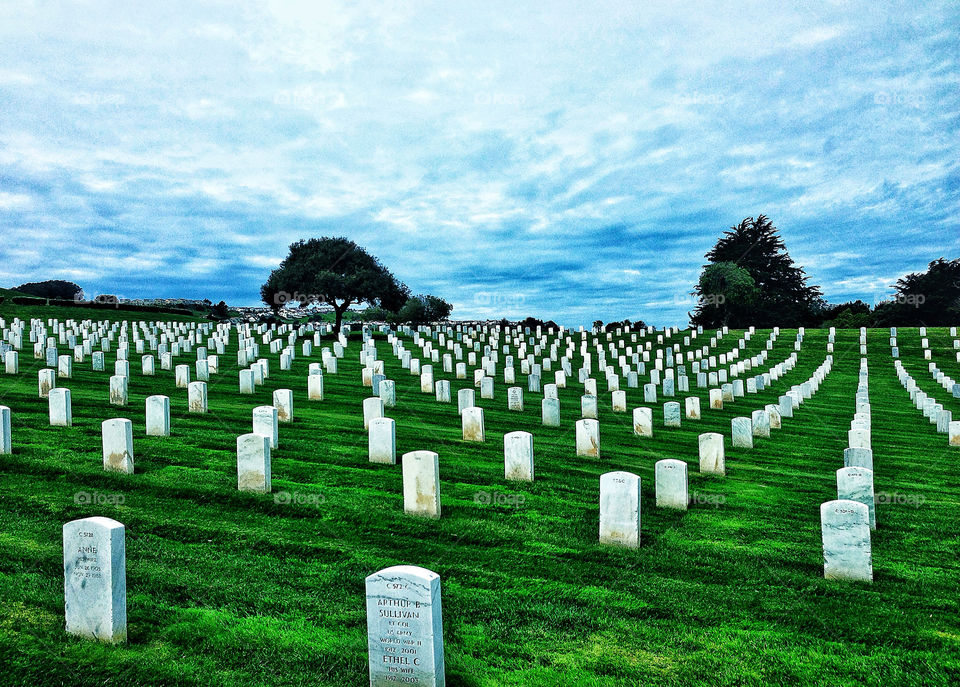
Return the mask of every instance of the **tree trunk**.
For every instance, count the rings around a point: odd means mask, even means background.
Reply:
[[[346,311],[351,302],[352,301],[345,301],[342,305],[338,305],[335,301],[332,303],[335,313],[335,322],[334,331],[335,335],[339,335],[342,324],[343,313]]]

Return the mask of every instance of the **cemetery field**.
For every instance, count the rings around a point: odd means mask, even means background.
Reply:
[[[386,378],[396,382],[396,406],[384,413],[396,421],[397,465],[370,463],[361,402],[372,394],[361,382],[361,335],[356,324],[335,373],[324,372],[323,400],[307,398],[308,368],[336,338],[325,332],[310,356],[302,355],[299,338],[291,371],[280,370],[279,355],[261,344],[259,357],[270,360],[269,377],[250,395],[239,394],[238,336],[235,329],[208,384],[208,413],[187,412],[187,392],[157,360],[155,377],[141,375],[141,355],[130,349],[129,405],[109,405],[116,347],[106,354],[106,371],[93,371],[89,355],[56,385],[72,390],[72,427],[50,427],[47,399],[38,397],[38,371],[48,366],[25,341],[16,374],[0,374],[0,405],[11,408],[13,453],[0,456],[0,533],[6,554],[0,561],[0,683],[51,685],[303,685],[336,687],[369,684],[364,577],[392,565],[419,565],[440,575],[447,686],[548,685],[948,685],[960,683],[960,453],[915,406],[896,375],[887,329],[867,331],[877,529],[871,533],[873,583],[824,579],[820,504],[837,498],[837,469],[843,467],[861,365],[858,330],[837,331],[832,368],[815,393],[751,449],[731,447],[731,420],[763,408],[812,376],[827,356],[827,330],[806,330],[795,367],[768,387],[713,409],[692,374],[689,392],[644,403],[643,384],[626,390],[628,412],[613,412],[605,378],[598,372],[600,457],[577,456],[575,422],[581,418],[580,333],[567,387],[559,389],[561,427],[542,426],[541,399],[517,366],[516,385],[523,388],[524,411],[508,411],[501,350],[493,399],[482,398],[471,365],[464,380],[433,362],[434,377],[451,383],[452,403],[440,403],[397,359],[384,333],[373,333]],[[127,643],[110,646],[65,634],[62,525],[92,515],[110,517],[126,526]],[[279,426],[279,446],[272,451],[272,494],[237,490],[237,437],[250,432],[252,408],[272,404],[274,389],[292,389],[295,421]],[[641,540],[637,549],[606,546],[598,541],[600,475],[619,469],[641,478]],[[442,517],[431,519],[405,514],[400,456],[416,449],[438,453]],[[920,388],[960,418],[960,403],[929,374],[918,329],[899,329],[899,359]],[[133,421],[134,475],[103,471],[101,421],[123,417]],[[654,463],[666,457],[688,463],[690,506],[685,512],[655,506]],[[1,306],[0,319],[58,319],[204,323],[180,317]],[[534,434],[535,481],[505,480],[503,435],[518,429]],[[463,442],[456,391],[472,387],[485,415],[485,442]],[[702,474],[698,463],[698,436],[708,431],[725,435],[726,475]],[[145,398],[161,393],[171,399],[171,437],[145,436]],[[931,358],[947,376],[960,377],[953,339],[947,329],[929,329]],[[699,396],[702,418],[664,427],[663,402]],[[795,353],[796,330],[782,330],[756,374]],[[631,412],[636,407],[653,408],[653,437],[634,436]],[[738,359],[760,355],[771,331],[756,330]],[[729,331],[709,354],[731,352],[744,332]],[[173,364],[189,364],[193,381],[195,354],[182,352]],[[400,334],[407,351],[424,358],[410,336]],[[683,343],[683,330],[662,344]],[[693,342],[707,346],[710,331]]]

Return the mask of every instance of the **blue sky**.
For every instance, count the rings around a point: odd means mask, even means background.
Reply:
[[[792,7],[766,2],[643,3],[621,1],[584,3],[448,2],[295,3],[175,2],[21,2],[0,4],[0,286],[53,277],[77,281],[89,295],[113,293],[129,297],[201,297],[255,305],[260,285],[294,239],[344,234],[366,247],[416,292],[435,293],[454,303],[456,317],[539,316],[570,325],[626,318],[683,325],[704,256],[724,230],[744,217],[765,213],[779,226],[789,252],[832,301],[881,299],[896,278],[939,257],[960,258],[960,7],[955,3],[824,2]]]

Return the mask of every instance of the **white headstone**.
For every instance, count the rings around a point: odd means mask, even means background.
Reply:
[[[8,455],[12,453],[11,413],[11,408],[4,406],[0,406],[0,455]]]
[[[542,426],[560,427],[560,403],[558,399],[554,398],[544,398],[541,402],[541,406]]]
[[[599,541],[603,543],[635,548],[639,547],[640,537],[641,509],[640,504],[640,477],[632,473],[620,471],[602,474],[600,480],[600,520]]]
[[[188,384],[188,412],[195,413],[206,413],[208,408],[207,405],[207,383],[200,381],[195,381]]]
[[[407,513],[439,519],[441,512],[439,470],[439,458],[437,453],[421,450],[405,453],[402,458],[402,473],[404,504],[404,509]]]
[[[257,433],[244,434],[237,438],[237,464],[238,490],[266,493],[271,492],[271,458],[270,437]]]
[[[129,419],[118,418],[102,421],[102,432],[103,466],[104,470],[133,474],[134,470],[134,459],[133,446],[132,423]]]
[[[504,435],[505,478],[509,480],[528,481],[534,481],[533,434],[523,431],[514,431]]]
[[[837,470],[837,499],[842,500],[850,500],[862,503],[868,507],[870,529],[876,529],[875,498],[874,489],[873,471],[869,469],[860,467],[845,467]]]
[[[120,522],[104,517],[91,517],[67,522],[62,528],[63,546],[65,616],[67,633],[109,643],[124,643],[127,638],[125,548],[125,528]]]
[[[676,459],[665,459],[655,462],[655,480],[656,506],[683,510],[687,510],[689,501],[687,465],[684,461]]]
[[[462,418],[462,437],[464,441],[481,442],[485,441],[484,413],[482,408],[478,407],[471,407],[463,409]]]
[[[576,456],[584,456],[599,457],[600,445],[599,422],[594,419],[582,419],[576,422]]]
[[[751,418],[745,417],[736,417],[731,420],[732,438],[732,446],[735,448],[753,448],[753,440],[752,423]]]
[[[365,579],[370,687],[391,687],[395,685],[416,685],[426,687],[444,687],[445,679],[440,579],[437,574],[420,567],[401,565],[383,569]]]
[[[396,443],[395,422],[392,418],[381,417],[370,420],[368,442],[369,462],[392,464],[396,464]]]
[[[634,435],[638,436],[653,437],[653,420],[652,409],[645,407],[639,407],[634,409],[633,414],[633,429]]]
[[[268,438],[270,449],[277,448],[279,439],[278,418],[278,412],[276,406],[260,406],[253,409],[252,414],[252,432],[264,436]]]
[[[286,389],[278,389],[273,392],[273,404],[277,411],[278,422],[289,423],[293,422],[294,418],[293,393],[292,390]]]
[[[873,582],[869,518],[869,509],[865,504],[849,500],[833,500],[822,504],[820,508],[825,578]]]
[[[362,403],[363,413],[364,429],[368,431],[370,421],[375,418],[384,416],[384,404],[382,399],[378,397],[369,397],[364,399]]]
[[[701,473],[725,475],[725,462],[724,435],[717,433],[704,433],[699,436],[699,465]]]
[[[146,434],[149,436],[170,436],[170,401],[169,397],[162,395],[155,395],[147,398],[145,406],[146,424]]]
[[[50,391],[48,396],[49,416],[49,422],[51,426],[72,426],[72,407],[71,390],[64,388],[55,388]]]

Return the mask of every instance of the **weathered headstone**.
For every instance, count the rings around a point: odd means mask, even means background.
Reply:
[[[402,474],[404,505],[405,512],[412,514],[435,518],[439,518],[441,513],[439,470],[439,458],[437,453],[421,450],[405,453],[402,458]]]
[[[273,404],[277,411],[277,416],[278,422],[289,423],[293,422],[294,416],[293,391],[289,389],[278,389],[273,392]]]
[[[508,387],[508,410],[522,412],[524,408],[523,397],[523,389],[519,386]]]
[[[669,427],[681,427],[681,412],[679,402],[666,402],[663,407],[664,419],[664,426]]]
[[[875,497],[874,490],[873,470],[860,467],[845,467],[837,470],[837,498],[841,500],[850,500],[862,503],[868,507],[870,529],[876,529]]]
[[[49,424],[52,426],[72,426],[72,407],[71,390],[64,388],[57,388],[51,390],[48,397],[49,415]]]
[[[752,419],[747,417],[736,417],[731,420],[732,440],[732,446],[735,448],[753,448]]]
[[[505,478],[509,480],[528,481],[534,481],[533,434],[523,431],[515,431],[504,435]]]
[[[723,410],[723,404],[722,391],[718,388],[713,388],[709,390],[709,404],[711,409]]]
[[[146,427],[146,434],[149,436],[170,436],[170,401],[169,397],[162,395],[155,395],[147,398],[145,405]]]
[[[657,507],[664,507],[687,511],[689,499],[687,465],[684,461],[676,459],[664,459],[656,462],[655,467],[655,480],[656,502]]]
[[[599,423],[596,419],[582,419],[576,422],[576,456],[584,456],[599,457],[600,446]]]
[[[685,410],[686,418],[689,419],[697,420],[701,419],[700,402],[699,397],[693,396],[685,397]]]
[[[195,381],[188,384],[188,412],[195,413],[206,413],[208,408],[207,389],[207,383],[200,381]]]
[[[639,407],[634,409],[633,414],[633,432],[635,436],[653,437],[653,418],[652,409],[645,407]]]
[[[238,490],[262,493],[269,493],[271,489],[271,450],[269,437],[258,433],[243,434],[237,438],[237,468]]]
[[[428,687],[444,687],[445,679],[440,579],[437,574],[420,567],[401,565],[383,569],[367,577],[365,581],[368,642],[369,681],[371,687],[391,687],[404,684]]]
[[[462,418],[462,437],[464,441],[481,442],[485,442],[484,414],[483,409],[479,407],[471,407],[463,409]]]
[[[370,421],[374,418],[384,416],[384,405],[383,400],[378,397],[368,397],[362,401],[364,429],[368,431]]]
[[[64,523],[62,530],[66,633],[109,643],[124,643],[127,638],[125,547],[125,528],[120,522],[104,517],[91,517]]]
[[[324,396],[324,387],[323,376],[320,374],[310,374],[307,379],[308,393],[308,400],[323,400]],[[381,398],[383,393],[383,382],[381,382]]]
[[[704,433],[699,436],[699,465],[701,473],[725,475],[725,460],[724,435],[717,433]]]
[[[0,406],[0,455],[8,455],[12,453],[11,413],[11,408],[4,406]]]
[[[56,387],[56,374],[54,369],[40,369],[38,375],[38,389],[40,398],[48,398],[50,390]]]
[[[751,421],[753,434],[756,437],[770,437],[770,414],[764,409],[752,411]]]
[[[396,424],[393,419],[385,417],[371,419],[369,427],[368,445],[369,461],[375,463],[396,464]]]
[[[822,503],[820,509],[825,578],[872,582],[873,577],[869,517],[869,509],[865,504],[849,500],[834,500]]]
[[[117,418],[102,422],[102,438],[103,466],[104,470],[132,474],[134,470],[134,463],[132,423],[129,419]]]
[[[109,401],[111,405],[122,406],[126,406],[128,402],[128,377],[115,375],[110,377]]]
[[[640,478],[635,474],[622,471],[616,471],[603,474],[600,479],[600,516],[599,539],[600,543],[635,548],[639,547],[641,524],[640,489]]]
[[[462,415],[464,410],[471,407],[475,407],[475,390],[470,388],[466,388],[458,390],[458,412]]]
[[[873,470],[873,453],[871,449],[859,448],[848,448],[844,450],[844,467],[858,467]]]
[[[598,402],[596,396],[586,394],[581,396],[581,417],[589,419],[598,419]]]
[[[542,426],[560,427],[560,403],[558,399],[554,398],[544,398],[541,402]]]
[[[252,432],[264,436],[268,438],[270,449],[277,448],[279,439],[278,418],[278,412],[275,406],[260,406],[254,408],[252,412]]]

